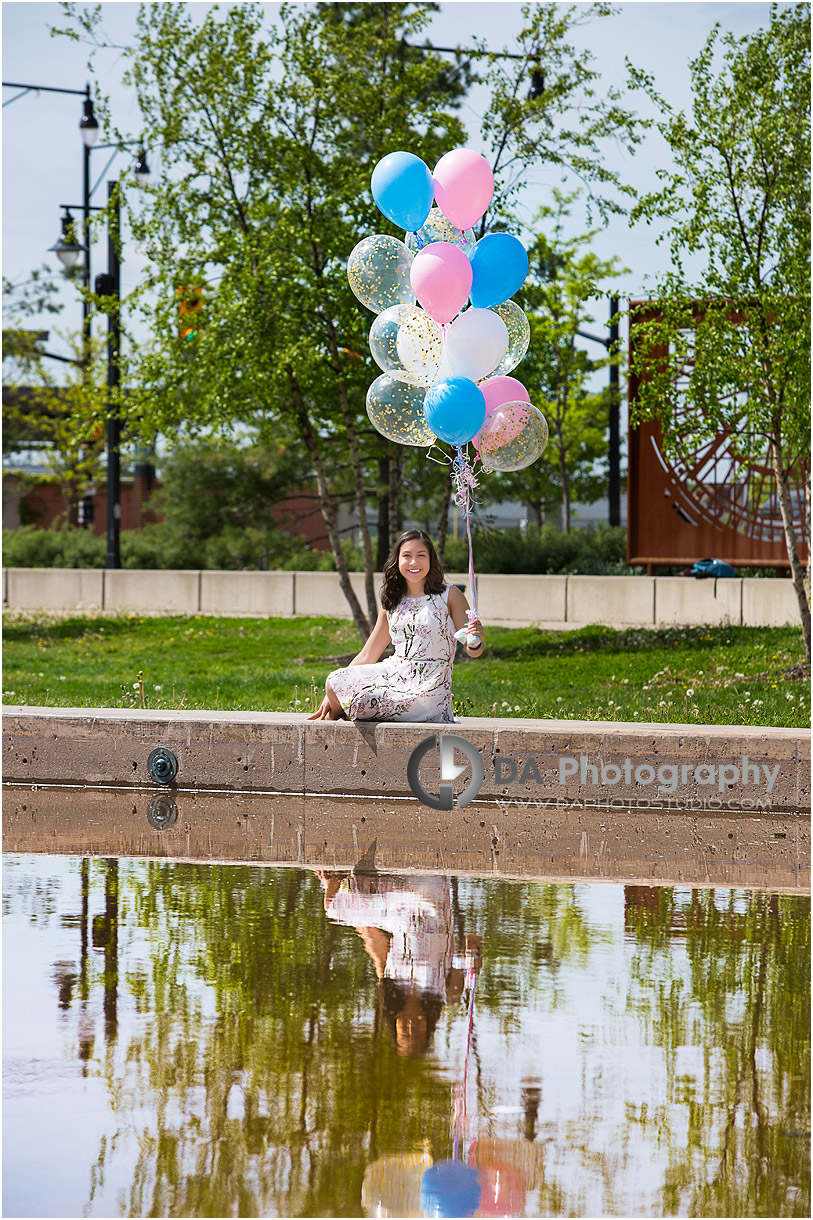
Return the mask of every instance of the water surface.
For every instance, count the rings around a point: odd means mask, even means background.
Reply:
[[[381,873],[370,858],[353,873],[147,860],[8,855],[4,862],[4,1213],[19,1216],[419,1216],[432,1205],[428,1187],[454,1153],[479,1192],[478,1215],[809,1216],[809,1157],[810,899],[759,891],[497,881],[432,874]]]

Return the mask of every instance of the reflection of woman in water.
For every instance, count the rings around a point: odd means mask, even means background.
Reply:
[[[325,891],[325,911],[331,920],[357,929],[374,964],[378,981],[381,1010],[400,1055],[411,1057],[425,1054],[444,1005],[460,999],[466,974],[456,958],[448,878],[436,875],[398,876],[379,874],[373,869],[369,872],[356,871],[344,880],[336,874],[318,873]],[[476,954],[479,968],[481,937],[465,936],[464,952]]]

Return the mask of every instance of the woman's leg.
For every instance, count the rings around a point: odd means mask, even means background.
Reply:
[[[327,692],[318,710],[307,717],[310,720],[333,720],[348,719],[345,712],[329,681],[326,681],[325,687]]]
[[[331,719],[347,719],[346,714],[333,689],[328,681],[326,681],[326,696],[330,705]]]

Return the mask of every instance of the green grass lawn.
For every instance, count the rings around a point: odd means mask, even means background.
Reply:
[[[802,638],[798,629],[684,627],[655,630],[590,627],[564,633],[488,627],[485,657],[474,661],[459,654],[454,676],[455,711],[462,715],[810,727],[810,674],[803,666]],[[10,612],[5,615],[3,703],[33,705],[311,711],[320,700],[326,675],[358,651],[360,639],[349,621],[329,618],[245,619],[186,616],[156,618],[91,616],[68,617]]]

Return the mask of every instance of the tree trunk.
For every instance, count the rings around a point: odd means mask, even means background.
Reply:
[[[343,593],[350,607],[353,618],[362,639],[366,640],[370,633],[370,623],[364,615],[349,578],[349,574],[336,523],[335,504],[328,485],[316,434],[306,408],[300,387],[291,366],[287,364],[286,371],[298,420],[308,452],[314,467],[319,503]]]
[[[811,620],[810,603],[805,583],[805,570],[800,561],[794,527],[792,508],[786,472],[784,468],[781,441],[777,438],[778,428],[769,446],[784,528],[787,553],[790,563],[793,582],[799,606],[806,659],[809,665],[811,658]]]
[[[448,532],[448,520],[453,488],[452,481],[452,470],[451,465],[447,471],[443,498],[437,533],[438,542],[437,547],[437,553],[441,566],[445,566],[445,549]]]
[[[569,533],[571,528],[571,500],[569,486],[569,479],[565,455],[563,438],[558,436],[558,450],[561,484],[562,528],[565,533]]]
[[[378,498],[378,528],[377,551],[377,569],[382,572],[389,552],[390,542],[390,490],[389,486],[390,464],[388,457],[382,457],[378,459],[379,475]]]
[[[372,542],[366,508],[367,498],[363,467],[360,454],[354,416],[351,410],[345,381],[341,378],[338,383],[339,403],[346,431],[354,480],[358,516],[365,566],[365,590],[370,621],[374,622],[377,617],[378,610],[374,584],[375,565],[373,555]],[[341,355],[333,322],[325,311],[331,356],[337,368],[342,368]]]
[[[401,461],[401,455],[395,446],[391,446],[389,461],[389,545],[391,550],[402,530],[402,523],[400,507]]]

